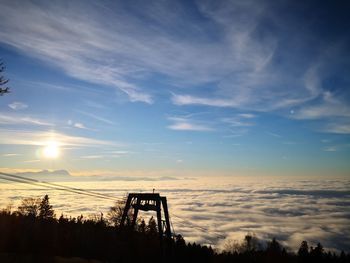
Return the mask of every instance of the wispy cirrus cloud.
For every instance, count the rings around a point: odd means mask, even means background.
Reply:
[[[163,87],[178,90],[171,96],[172,103],[178,106],[193,105],[279,113],[280,109],[296,108],[295,114],[285,116],[290,118],[312,120],[341,115],[349,119],[349,111],[337,92],[333,92],[333,104],[321,97],[331,89],[324,85],[325,79],[336,71],[336,67],[347,66],[342,54],[346,47],[347,39],[340,39],[335,47],[320,43],[307,32],[313,32],[312,25],[305,24],[305,30],[301,31],[274,8],[267,2],[256,3],[248,1],[246,3],[201,1],[195,3],[196,16],[189,12],[183,4],[170,1],[148,3],[136,9],[132,3],[123,2],[109,3],[91,3],[84,5],[80,2],[70,3],[69,9],[59,3],[35,2],[27,2],[20,5],[13,1],[5,1],[0,12],[3,18],[3,25],[0,31],[1,42],[56,66],[70,76],[102,86],[114,88],[128,97],[130,101],[152,104],[156,99],[154,90],[148,85],[144,86],[141,81],[152,79],[155,75],[164,77]],[[283,10],[294,6],[292,2],[278,7]],[[314,44],[321,47],[310,54],[309,49]],[[202,86],[209,86],[208,91],[202,92]],[[176,15],[168,15],[176,8]]]
[[[188,118],[180,117],[169,117],[168,120],[174,122],[166,128],[173,130],[184,131],[199,131],[204,132],[213,131],[214,129],[206,124],[198,122]]]
[[[3,157],[10,157],[19,156],[22,154],[14,153],[5,153],[7,154],[2,154]]]
[[[68,120],[68,125],[78,129],[87,130],[95,131],[97,130],[86,127],[83,123],[79,122],[75,122],[71,120]]]
[[[324,91],[318,101],[310,105],[306,105],[302,106],[291,115],[291,118],[301,120],[314,120],[312,121],[322,120],[323,122],[319,130],[323,132],[341,134],[350,134],[350,108],[344,98],[340,98],[335,96],[335,94],[329,91]]]
[[[267,131],[266,134],[276,138],[282,138],[283,136],[274,132]]]
[[[225,107],[235,107],[239,105],[238,103],[233,100],[225,99],[215,99],[211,98],[199,97],[188,95],[181,95],[173,94],[171,99],[174,104],[177,105],[181,106],[186,105],[202,105],[206,106]]]
[[[22,110],[28,108],[28,105],[22,102],[14,101],[16,102],[13,102],[8,105],[11,109],[16,110]]]
[[[17,114],[7,113],[1,113],[0,118],[0,124],[7,125],[26,125],[45,126],[54,126],[54,124],[42,119],[37,118],[30,115]]]
[[[84,156],[80,156],[81,159],[101,159],[105,157],[102,155],[86,155]]]
[[[247,119],[251,119],[254,118],[254,115],[238,114],[237,116],[231,117],[222,118],[221,121],[228,124],[231,127],[248,127],[256,125],[251,121],[247,121]]]
[[[82,159],[104,159],[119,158],[127,156],[130,153],[126,151],[112,151],[110,152],[101,154],[91,155],[85,155],[79,157]]]
[[[74,123],[74,125],[73,126],[80,129],[88,129],[84,124],[80,123]]]
[[[335,96],[332,92],[328,91],[324,91],[321,98],[319,102],[317,102],[313,105],[304,106],[293,114],[292,117],[298,119],[318,119],[335,117],[348,118],[350,117],[350,108],[348,104]]]
[[[128,73],[136,75],[138,66],[128,65],[125,58],[121,62],[116,63],[111,60],[111,52],[117,58],[125,55],[132,50],[137,42],[129,43],[133,40],[127,36],[128,29],[119,28],[113,29],[105,25],[103,17],[106,13],[104,7],[99,5],[84,8],[85,12],[81,10],[82,6],[78,3],[71,5],[72,9],[67,10],[61,5],[46,5],[45,2],[39,3],[26,3],[22,6],[10,1],[3,4],[0,12],[4,15],[8,14],[5,25],[0,32],[2,42],[14,47],[35,57],[57,66],[71,76],[87,81],[117,88],[128,96],[131,101],[141,101],[147,103],[152,103],[152,96],[144,91],[128,80]],[[95,20],[88,19],[82,14],[88,11]],[[116,21],[119,17],[110,17]],[[21,17],[21,19],[14,19],[14,17]],[[97,9],[100,13],[94,13]]]
[[[63,133],[51,131],[24,130],[24,129],[19,130],[11,129],[0,129],[0,144],[20,145],[24,145],[45,146],[48,142],[53,141],[57,142],[58,146],[69,146],[86,147],[109,146],[114,146],[119,145],[118,143],[109,141],[101,140],[93,138],[85,137],[81,136],[69,135]]]
[[[323,150],[327,152],[336,152],[337,151],[337,147],[333,146],[327,146],[329,147],[325,147]]]
[[[91,118],[100,122],[110,125],[114,125],[116,124],[112,121],[108,119],[92,113],[79,110],[76,111],[81,114],[82,114]]]
[[[231,116],[222,118],[218,118],[213,115],[209,112],[201,112],[197,113],[189,114],[168,117],[167,119],[174,123],[166,127],[169,129],[183,131],[201,131],[205,132],[212,131],[225,131],[225,138],[242,136],[248,132],[248,128],[253,126],[256,124],[251,120],[257,117],[257,115],[249,113],[243,113],[231,114]],[[207,120],[210,119],[210,121]]]
[[[87,81],[114,87],[128,95],[130,101],[154,102],[151,91],[137,84],[138,80],[155,73],[166,76],[170,83],[179,84],[189,87],[193,84],[199,85],[214,82],[218,83],[217,100],[210,100],[197,98],[195,103],[219,106],[240,106],[246,100],[251,101],[257,94],[264,98],[281,91],[280,83],[275,83],[273,87],[264,87],[266,83],[276,82],[276,74],[272,74],[273,69],[267,70],[278,46],[278,39],[270,32],[262,42],[255,33],[259,21],[269,17],[267,4],[254,4],[222,3],[198,2],[196,7],[201,16],[207,19],[209,23],[201,23],[188,13],[184,5],[167,1],[160,3],[152,2],[136,10],[126,3],[117,3],[113,7],[108,3],[86,5],[82,6],[80,2],[71,3],[69,9],[57,4],[43,2],[18,5],[10,1],[3,4],[4,24],[0,33],[2,42],[57,66],[72,76]],[[219,98],[221,93],[231,93],[227,100]],[[148,22],[152,23],[153,27],[146,27],[140,15]],[[178,15],[168,16],[175,7]],[[210,36],[218,31],[222,32],[214,38]],[[244,14],[249,14],[250,20],[248,21]],[[183,19],[178,19],[179,14],[183,14]],[[254,89],[259,85],[259,93]],[[111,23],[106,23],[106,16]]]
[[[322,129],[322,131],[327,132],[339,134],[350,134],[350,123],[342,121],[338,123],[333,121],[334,122],[332,122]]]
[[[41,161],[40,159],[35,159],[31,160],[23,160],[24,163],[37,163]]]

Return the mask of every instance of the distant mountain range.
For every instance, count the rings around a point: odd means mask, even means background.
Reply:
[[[146,177],[124,176],[100,176],[96,175],[90,176],[73,176],[66,170],[60,169],[62,170],[55,170],[51,171],[47,170],[43,170],[36,172],[26,172],[16,173],[16,175],[24,177],[41,181],[57,182],[58,181],[164,181],[179,180],[175,177],[166,176],[162,177]]]

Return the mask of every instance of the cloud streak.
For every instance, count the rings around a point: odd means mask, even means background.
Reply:
[[[169,124],[168,129],[180,131],[195,131],[206,132],[215,130],[213,128],[209,126],[204,124],[198,123],[198,121],[194,121],[190,119],[182,117],[170,117],[167,119],[171,121],[174,123],[170,125]]]
[[[114,146],[119,145],[114,142],[95,139],[81,136],[77,136],[69,135],[63,133],[50,131],[41,131],[25,130],[17,131],[19,130],[4,129],[0,129],[0,144],[26,145],[43,146],[47,145],[47,143],[51,141],[55,141],[60,146],[72,146],[85,147],[108,146]]]
[[[23,115],[8,113],[1,113],[0,118],[0,124],[5,125],[23,125],[42,126],[54,126],[54,124],[49,122],[48,121],[37,118],[30,115]]]
[[[95,114],[79,110],[76,111],[81,114],[82,114],[105,124],[111,125],[115,125],[116,124],[112,121],[106,118],[104,118]]]
[[[11,109],[16,110],[22,110],[28,108],[28,105],[22,102],[13,102],[8,105]]]

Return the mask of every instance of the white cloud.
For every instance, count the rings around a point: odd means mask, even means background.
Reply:
[[[173,124],[168,126],[169,129],[181,131],[212,131],[215,130],[211,127],[204,124],[198,123],[197,123],[194,121],[186,118],[180,117],[170,117],[169,120],[173,122]]]
[[[334,96],[334,94],[329,91],[323,91],[322,96],[317,103],[315,103],[312,105],[306,105],[299,108],[301,109],[294,111],[293,115],[289,115],[294,119],[305,120],[322,120],[324,123],[320,129],[321,131],[331,133],[346,134],[350,134],[350,127],[349,123],[350,119],[350,108],[347,103],[341,99]]]
[[[42,161],[39,159],[34,159],[32,160],[25,160],[22,162],[27,163],[36,163]]]
[[[240,113],[242,114],[238,114],[238,116],[243,117],[241,118],[251,119],[256,117],[256,115],[249,113]]]
[[[80,123],[74,123],[74,127],[81,129],[87,129],[84,124]]]
[[[304,76],[304,80],[305,88],[309,91],[311,98],[314,98],[321,94],[322,91],[321,86],[321,80],[319,74],[319,69],[321,65],[319,64],[315,64],[317,65],[314,65],[307,70]]]
[[[5,153],[7,154],[2,154],[3,157],[9,157],[18,156],[22,154],[14,153]]]
[[[238,115],[234,117],[222,118],[221,121],[228,124],[232,127],[248,127],[256,125],[252,122],[249,122],[245,120],[248,118],[244,117],[242,119],[242,116]],[[251,118],[253,117],[248,117]]]
[[[8,105],[11,109],[16,110],[22,110],[28,108],[28,105],[24,103],[20,102],[15,102],[11,103]]]
[[[114,154],[118,154],[123,155],[132,153],[129,151],[122,150],[118,150],[116,151],[111,151],[110,153]]]
[[[252,101],[257,94],[264,99],[270,95],[270,91],[263,87],[278,75],[273,71],[267,71],[278,45],[276,37],[270,34],[262,42],[253,34],[260,19],[268,18],[264,4],[244,5],[237,3],[210,5],[202,2],[198,2],[198,11],[212,24],[200,23],[189,16],[184,6],[174,2],[150,3],[143,6],[139,10],[145,18],[154,22],[153,27],[145,27],[143,22],[135,14],[127,12],[123,4],[116,4],[118,8],[111,8],[106,4],[81,5],[77,2],[71,3],[69,10],[62,5],[43,2],[40,4],[28,2],[19,6],[9,1],[2,4],[3,25],[0,31],[1,41],[26,53],[55,65],[70,75],[83,80],[116,88],[128,95],[130,101],[153,102],[152,91],[138,85],[139,80],[156,73],[167,76],[170,82],[176,86],[198,85],[219,82],[219,91],[215,99],[190,97],[197,104],[225,107],[234,107],[246,104],[245,100]],[[178,97],[177,104],[191,104],[185,97]],[[212,32],[222,32],[214,39],[210,36]],[[249,14],[249,22],[242,14]],[[251,88],[258,85],[259,92]],[[183,19],[178,19],[178,14],[183,14]],[[177,15],[170,15],[175,8]]]
[[[137,14],[128,11],[127,3],[119,2],[112,8],[109,3],[84,5],[76,1],[67,8],[60,3],[26,2],[19,5],[12,1],[3,1],[0,14],[3,19],[0,31],[0,41],[25,53],[56,66],[69,75],[84,81],[98,84],[98,88],[113,88],[124,94],[133,102],[153,103],[158,92],[150,85],[141,85],[144,79],[149,80],[160,75],[165,89],[171,85],[172,89],[181,88],[180,94],[173,94],[171,100],[177,106],[196,105],[215,107],[229,107],[249,111],[273,112],[284,115],[282,109],[296,112],[285,117],[299,119],[321,119],[342,116],[348,119],[350,110],[346,102],[339,100],[340,95],[334,95],[334,99],[337,103],[326,101],[317,102],[326,92],[323,81],[328,70],[337,60],[341,52],[319,49],[323,52],[304,59],[303,52],[310,50],[304,40],[307,33],[298,31],[292,26],[266,2],[207,2],[200,1],[196,3],[199,14],[205,18],[206,24],[195,20],[181,3],[170,1],[154,2],[148,3],[139,8]],[[292,50],[285,51],[283,36],[292,36],[293,44]],[[152,27],[147,27],[140,17],[152,22]],[[267,26],[261,35],[261,24],[271,24],[271,29]],[[208,88],[209,92],[201,92],[203,87]],[[186,124],[177,127],[186,129]],[[280,60],[275,64],[275,56]],[[104,122],[111,124],[108,119]]]
[[[337,151],[337,147],[333,146],[328,146],[330,147],[326,147],[322,150],[329,152],[336,152]]]
[[[306,106],[297,111],[293,114],[293,118],[298,119],[323,119],[333,117],[350,117],[350,107],[344,104],[339,101],[335,101],[331,103],[329,102],[324,102],[317,105],[311,106]]]
[[[176,105],[181,105],[179,106],[186,105],[202,105],[206,106],[227,107],[235,107],[239,105],[234,101],[232,100],[223,99],[219,99],[207,98],[197,97],[189,95],[179,95],[173,94],[172,97],[172,102]]]
[[[325,132],[327,132],[339,134],[350,134],[350,123],[346,122],[334,123],[334,122],[329,124],[322,130]]]
[[[188,122],[178,122],[172,125],[168,126],[168,128],[173,130],[190,131],[212,131],[212,128],[207,127],[202,125],[194,124],[192,124]]]
[[[11,125],[26,125],[45,126],[54,126],[53,124],[48,122],[45,120],[39,119],[35,117],[33,117],[29,115],[24,115],[5,113],[1,113],[0,118],[0,124]]]
[[[21,5],[11,2],[4,2],[0,11],[1,16],[7,14],[7,18],[0,31],[1,41],[33,56],[55,65],[71,76],[91,82],[114,87],[128,95],[131,101],[141,101],[147,103],[152,103],[152,97],[130,82],[124,79],[130,76],[126,73],[137,75],[137,68],[127,64],[128,58],[121,59],[126,53],[131,51],[135,48],[140,51],[137,42],[128,37],[128,30],[120,33],[121,28],[109,32],[104,24],[104,8],[96,6],[89,10],[83,8],[78,4],[71,4],[71,9],[67,10],[57,4],[43,7],[33,3],[26,3]],[[116,64],[111,60],[112,54],[115,58],[119,57]],[[89,19],[85,16],[85,12],[91,13]],[[97,14],[93,11],[98,10],[103,13]],[[42,5],[47,5],[43,1]],[[117,16],[113,18],[118,20]]]
[[[105,157],[102,155],[87,155],[85,156],[80,156],[81,159],[101,159]]]
[[[266,132],[266,134],[267,134],[274,137],[278,138],[282,138],[282,135],[272,132]]]
[[[77,112],[84,115],[89,117],[93,119],[101,122],[107,124],[112,125],[116,124],[114,122],[106,118],[104,118],[95,114],[94,114],[87,112],[79,110],[77,110]]]
[[[273,237],[295,251],[300,245],[301,241],[306,240],[313,246],[319,241],[327,249],[329,248],[348,251],[350,247],[350,234],[348,217],[350,204],[349,194],[349,180],[345,178],[337,179],[331,176],[327,178],[318,177],[314,178],[279,177],[278,182],[274,178],[264,177],[249,177],[241,178],[237,177],[225,178],[197,178],[196,183],[189,179],[163,181],[160,177],[147,181],[144,171],[126,178],[127,171],[120,171],[121,180],[126,180],[122,184],[118,181],[99,182],[97,185],[95,181],[79,183],[79,188],[89,189],[122,198],[126,192],[136,192],[142,189],[149,189],[151,192],[157,179],[156,191],[167,197],[170,215],[176,232],[183,235],[187,241],[194,241],[217,246],[226,238],[234,239],[241,241],[245,234],[254,233],[260,240],[269,240]],[[83,202],[73,194],[55,191],[50,198],[54,208],[73,216],[90,213],[106,212],[112,204],[104,201],[88,198]],[[3,197],[0,201],[0,207],[5,207],[7,198],[19,196],[17,191],[7,187],[2,193]],[[26,193],[21,189],[22,196]],[[140,216],[145,216],[141,212]]]
[[[109,146],[114,146],[119,145],[115,142],[107,141],[90,138],[86,137],[69,135],[57,132],[45,131],[22,130],[0,129],[0,144],[26,145],[31,145],[42,146],[46,145],[50,141],[56,141],[59,146],[75,146],[84,147]]]

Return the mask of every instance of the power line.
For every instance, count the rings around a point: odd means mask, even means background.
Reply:
[[[0,179],[14,182],[27,184],[37,186],[44,186],[50,188],[48,189],[57,190],[65,191],[78,194],[90,196],[99,198],[108,199],[110,199],[102,196],[96,195],[91,194],[77,191],[68,189],[61,188],[57,188],[49,185],[44,185],[39,182],[40,183],[31,182],[19,179],[10,178],[6,178],[1,176]]]
[[[111,200],[115,201],[118,200],[118,199],[109,195],[99,193],[83,189],[70,187],[54,183],[50,183],[45,181],[41,181],[16,175],[0,172],[1,177],[0,178],[1,179],[10,181],[15,182],[27,184],[38,186],[44,186],[54,190],[58,190],[65,191],[77,194],[85,195],[93,197]]]
[[[41,181],[12,174],[0,172],[0,179],[14,182],[27,184],[37,186],[44,186],[54,190],[66,191],[72,193],[103,199],[107,200],[120,201],[124,199],[114,197],[104,194],[79,188],[70,187],[62,185],[55,183],[50,183],[45,181]],[[208,233],[208,229],[202,227],[175,214],[172,214],[172,216],[179,219],[185,223],[177,222],[177,223],[183,226],[191,225],[192,227]],[[227,237],[216,231],[213,232],[220,238],[225,238]]]

